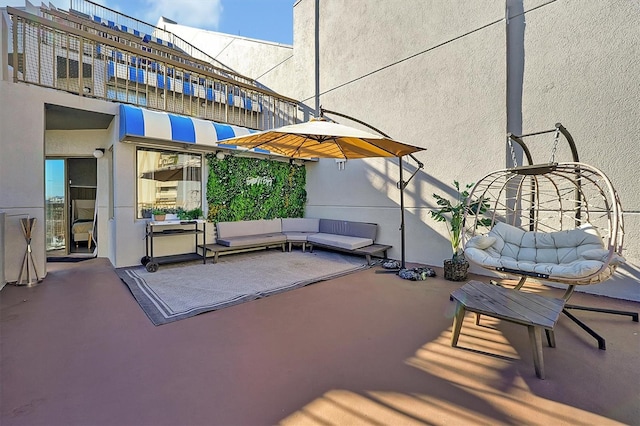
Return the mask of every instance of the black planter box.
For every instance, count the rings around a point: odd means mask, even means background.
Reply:
[[[454,261],[450,259],[444,261],[444,279],[452,281],[463,281],[467,279],[467,271],[470,264],[466,261]]]

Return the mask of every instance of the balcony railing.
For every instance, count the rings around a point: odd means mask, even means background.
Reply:
[[[127,15],[107,7],[88,0],[70,0],[71,6],[69,10],[70,13],[99,23],[104,26],[121,30],[142,37],[146,37],[155,42],[166,46],[178,49],[185,53],[190,57],[200,59],[228,72],[227,76],[238,81],[243,81],[248,84],[256,85],[255,81],[239,75],[225,65],[210,56],[204,52],[178,36],[164,29]]]
[[[9,65],[13,68],[13,81],[28,83],[70,92],[78,95],[131,104],[149,108],[262,130],[295,123],[297,114],[297,102],[260,87],[249,79],[191,56],[174,46],[168,46],[117,28],[103,25],[85,17],[50,9],[44,10],[41,17],[7,6],[7,11],[11,18],[11,40]]]

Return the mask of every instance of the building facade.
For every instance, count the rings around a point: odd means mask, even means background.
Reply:
[[[400,141],[426,148],[416,156],[425,166],[405,188],[406,261],[440,266],[451,254],[446,228],[429,217],[435,203],[432,193],[453,196],[453,180],[470,184],[491,171],[512,166],[513,158],[506,141],[506,133],[522,134],[551,129],[559,121],[573,134],[581,160],[602,170],[615,185],[624,207],[626,265],[619,268],[615,278],[584,291],[640,301],[640,196],[635,189],[640,159],[636,141],[640,133],[637,109],[640,90],[636,77],[640,72],[640,7],[626,0],[599,1],[559,0],[510,0],[490,2],[399,0],[381,2],[334,0],[299,0],[294,3],[294,46],[284,46],[190,28],[162,19],[156,25],[197,47],[211,57],[218,57],[233,70],[299,104],[292,116],[301,121],[317,114],[317,105],[364,121]],[[120,142],[118,104],[12,82],[8,64],[4,63],[0,95],[13,106],[0,112],[3,153],[19,139],[22,143],[1,159],[3,190],[0,207],[9,214],[26,212],[42,219],[44,190],[43,159],[74,147],[78,155],[89,155],[98,146],[107,150],[98,163],[98,212],[106,221],[99,229],[99,255],[108,256],[117,267],[133,264],[143,251],[144,220],[136,218],[134,160],[138,144]],[[336,164],[333,159],[307,164],[307,216],[378,222],[380,242],[393,245],[390,257],[400,257],[399,166],[397,160],[373,159]],[[45,108],[49,103],[114,116],[107,128],[86,130],[45,130]],[[553,149],[553,134],[535,141],[532,156],[539,162],[571,160],[564,143]],[[25,244],[15,221],[6,220],[5,248]],[[5,255],[7,280],[14,278],[21,254],[7,248]],[[27,129],[15,127],[21,116],[33,117]],[[326,113],[338,122],[356,127],[360,124]],[[34,244],[44,248],[44,233],[36,234]],[[416,166],[410,159],[403,164],[410,174]],[[24,195],[16,189],[25,185],[35,189]],[[44,250],[36,252],[42,270]],[[516,150],[516,161],[522,163],[522,153]]]

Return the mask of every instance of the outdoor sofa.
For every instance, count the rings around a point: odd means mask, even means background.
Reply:
[[[219,254],[274,247],[279,247],[285,252],[287,245],[290,252],[293,245],[301,245],[304,252],[308,246],[311,252],[316,247],[359,255],[364,255],[370,265],[372,256],[379,256],[386,257],[386,252],[391,246],[375,243],[377,224],[373,223],[359,222],[330,219],[304,218],[284,218],[268,220],[253,220],[229,222],[217,222],[216,227],[216,243],[203,245],[204,250],[209,253],[213,253],[213,263],[217,262]]]

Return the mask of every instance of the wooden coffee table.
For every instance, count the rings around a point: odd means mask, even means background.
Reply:
[[[476,325],[480,314],[527,326],[533,353],[535,371],[538,378],[545,379],[545,374],[541,339],[541,330],[545,330],[550,348],[555,346],[555,340],[553,329],[565,304],[564,299],[546,297],[534,294],[527,293],[477,281],[470,281],[462,287],[451,293],[451,298],[457,302],[452,334],[451,345],[456,347],[466,311],[478,314]]]

